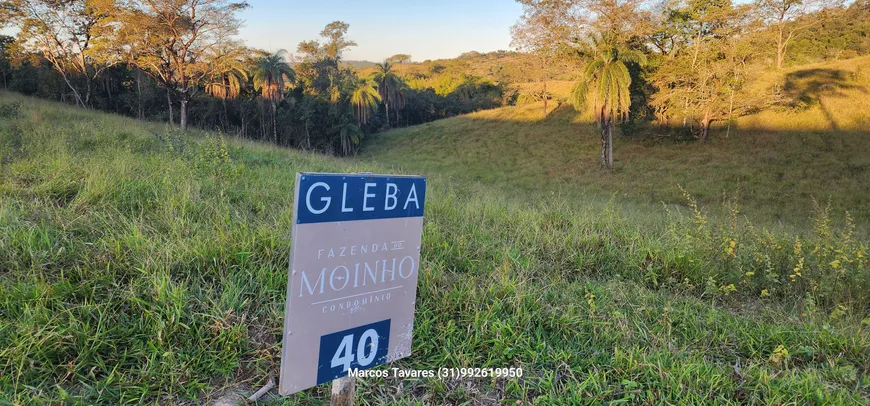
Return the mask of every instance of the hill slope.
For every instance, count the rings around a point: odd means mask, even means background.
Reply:
[[[356,384],[360,404],[460,404],[743,403],[754,404],[805,403],[853,404],[870,402],[870,328],[866,298],[870,293],[866,244],[842,228],[829,225],[795,245],[795,235],[762,233],[742,221],[721,223],[697,213],[686,215],[647,207],[643,216],[621,203],[538,196],[530,206],[476,183],[433,176],[428,185],[413,356],[392,365],[412,369],[451,367],[523,367],[522,379],[362,379]],[[293,182],[296,171],[387,171],[382,165],[333,159],[194,132],[181,136],[173,128],[0,93],[0,404],[204,404],[229,391],[249,394],[277,372],[289,252]],[[285,400],[267,397],[264,404],[321,404],[329,395],[323,385]]]
[[[599,138],[596,127],[565,105],[555,108],[544,121],[540,104],[501,108],[377,134],[364,144],[362,157],[425,173],[449,173],[464,178],[526,191],[539,192],[557,189],[567,193],[608,197],[614,194],[640,202],[682,202],[681,185],[704,204],[721,204],[724,194],[736,198],[746,213],[770,223],[780,222],[801,224],[813,212],[813,198],[823,204],[829,199],[836,210],[847,210],[864,225],[870,225],[870,151],[870,112],[864,107],[870,104],[870,57],[839,62],[795,68],[783,73],[768,73],[754,82],[752,91],[764,91],[778,84],[788,105],[742,118],[728,131],[720,127],[709,144],[625,132],[615,143],[616,170],[608,172],[598,170]]]

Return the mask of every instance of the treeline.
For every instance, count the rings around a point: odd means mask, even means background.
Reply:
[[[348,24],[338,21],[326,25],[318,40],[300,42],[294,58],[282,50],[274,54],[246,47],[235,39],[239,27],[238,12],[248,7],[247,3],[222,0],[158,0],[143,2],[132,0],[111,1],[93,0],[0,0],[0,25],[17,28],[17,37],[0,36],[0,86],[14,91],[139,118],[177,123],[183,129],[194,126],[281,145],[340,155],[354,154],[365,134],[397,126],[410,125],[501,105],[502,86],[469,75],[447,90],[409,85],[393,71],[394,64],[411,61],[407,54],[378,65],[364,76],[342,61],[342,53],[357,44],[347,37]]]
[[[752,3],[734,3],[730,0],[681,0],[658,2],[638,0],[518,0],[524,7],[523,17],[512,29],[513,45],[535,57],[540,68],[538,78],[545,85],[550,71],[542,68],[565,60],[583,68],[569,100],[578,111],[589,114],[599,123],[601,130],[601,165],[608,168],[613,164],[612,143],[615,124],[621,122],[631,125],[654,122],[665,128],[680,129],[703,141],[707,141],[713,122],[729,120],[778,102],[776,92],[754,94],[745,88],[748,78],[768,69],[782,69],[792,62],[855,56],[870,53],[870,0],[857,0],[847,5],[838,0],[757,0]]]
[[[776,102],[775,95],[751,94],[746,88],[747,79],[766,69],[782,69],[790,64],[870,54],[870,0],[857,0],[846,5],[839,0],[766,0],[737,4],[729,0],[519,0],[525,11],[511,31],[516,52],[468,53],[454,59],[410,64],[410,55],[397,55],[371,68],[356,69],[342,59],[343,52],[357,44],[347,37],[348,25],[339,21],[328,24],[317,39],[300,43],[295,57],[248,48],[235,39],[240,22],[236,15],[249,4],[225,0],[0,0],[0,26],[17,29],[16,37],[0,36],[0,86],[19,92],[140,118],[220,130],[228,134],[333,154],[353,154],[366,134],[397,126],[412,125],[464,113],[513,103],[518,96],[512,82],[540,82],[540,90],[533,89],[532,99],[544,101],[543,115],[551,96],[546,86],[549,80],[578,80],[569,100],[580,112],[591,114],[602,127],[602,166],[611,166],[614,126],[620,122],[625,128],[652,123],[706,140],[712,123],[726,121]]]

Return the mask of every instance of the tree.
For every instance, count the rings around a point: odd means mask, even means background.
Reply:
[[[358,125],[363,125],[367,124],[369,116],[377,108],[378,104],[382,99],[375,84],[370,80],[360,79],[358,85],[351,95],[350,101],[353,108],[354,116],[356,117]]]
[[[221,64],[213,64],[220,46],[227,43],[237,33],[240,23],[235,14],[248,7],[248,3],[223,0],[123,0],[119,7],[118,18],[119,22],[116,43],[129,62],[147,74],[160,86],[178,97],[180,108],[180,125],[183,132],[188,128],[188,105],[195,91],[214,76],[213,68]]]
[[[206,93],[221,100],[223,111],[222,124],[224,129],[228,128],[227,121],[227,115],[226,100],[238,98],[243,83],[248,81],[247,67],[242,58],[245,50],[238,44],[231,43],[220,47],[212,58],[212,68],[205,87]]]
[[[578,35],[577,30],[582,19],[577,9],[575,0],[517,0],[523,7],[524,12],[519,22],[511,27],[512,46],[519,50],[533,54],[536,58],[538,79],[543,84],[544,118],[547,114],[547,83],[551,66],[559,53],[571,39]]]
[[[277,105],[284,97],[284,92],[290,85],[296,81],[296,73],[283,59],[287,51],[282,50],[277,53],[265,56],[259,59],[253,69],[252,75],[255,89],[261,92],[261,96],[270,102],[272,113],[272,119],[273,141],[277,143]]]
[[[8,88],[8,81],[12,70],[10,49],[14,42],[14,38],[10,37],[11,36],[0,35],[0,81],[4,89]]]
[[[323,46],[323,51],[326,57],[333,61],[337,64],[341,58],[343,52],[351,47],[358,46],[355,42],[346,38],[345,36],[350,25],[341,21],[333,21],[326,26],[319,34],[326,40]]]
[[[642,40],[650,31],[650,15],[644,9],[640,0],[579,0],[576,13],[586,16],[578,30],[580,35],[573,39],[574,50],[582,58],[592,58],[587,64],[584,75],[572,91],[570,101],[578,111],[590,110],[601,130],[601,168],[609,168],[613,167],[613,133],[614,123],[628,118],[632,102],[631,86],[632,78],[626,63],[631,63],[642,66],[646,63],[646,57],[639,49],[647,49]]]
[[[694,137],[704,142],[708,141],[711,124],[718,120],[731,119],[735,113],[739,115],[760,103],[750,95],[740,95],[745,78],[745,67],[757,51],[740,34],[754,29],[749,8],[743,6],[735,8],[724,8],[717,12],[721,21],[697,44],[687,43],[683,49],[678,49],[650,76],[658,91],[651,101],[658,111],[665,112],[660,118],[666,122],[668,115],[682,117],[684,125],[697,123],[698,131],[693,133]]]
[[[381,99],[385,105],[386,125],[390,127],[390,121],[389,114],[391,109],[396,113],[397,126],[399,120],[398,116],[399,112],[405,106],[404,83],[392,70],[392,64],[386,60],[382,63],[376,64],[376,69],[373,79],[377,84]]]
[[[682,105],[678,105],[679,101],[669,99],[665,103],[663,98],[670,98],[689,88],[689,83],[695,83],[688,77],[704,72],[699,67],[700,57],[713,48],[712,43],[721,39],[719,35],[729,23],[729,17],[733,11],[731,0],[693,0],[685,2],[665,3],[655,16],[651,20],[657,28],[648,34],[649,42],[661,57],[657,69],[652,70],[651,75],[660,92],[653,97],[653,106],[658,120],[662,123],[668,123],[668,116],[677,113],[684,118],[683,126],[687,126],[690,115],[685,114],[689,109],[691,96],[699,94],[695,91],[682,92]],[[742,27],[750,31],[750,27]]]
[[[356,148],[359,144],[362,136],[362,131],[357,125],[349,120],[345,117],[342,117],[339,122],[338,135],[339,137],[340,151],[342,155],[347,156],[354,154],[356,152]]]
[[[101,42],[103,35],[110,27],[110,16],[106,3],[99,0],[72,0],[66,1],[44,0],[0,0],[0,7],[11,21],[17,24],[20,29],[17,40],[25,50],[40,53],[60,75],[72,93],[77,105],[84,107],[89,106],[92,93],[92,82],[107,68],[118,62],[117,58],[109,58],[110,54],[102,52]],[[82,78],[85,83],[84,96],[75,84],[77,78]]]
[[[245,63],[239,57],[237,50],[229,49],[220,50],[212,59],[212,66],[208,80],[205,85],[205,89],[208,94],[219,99],[233,99],[239,96],[241,88],[241,83],[248,80],[248,76]]]
[[[299,76],[301,81],[308,90],[315,93],[328,94],[334,85],[335,79],[343,74],[339,65],[343,52],[356,44],[356,43],[344,37],[350,25],[340,21],[334,21],[326,26],[320,33],[322,41],[314,40],[304,41],[299,43],[297,50],[302,56],[302,62],[294,66]]]
[[[614,121],[626,118],[630,109],[631,99],[629,88],[631,84],[631,78],[625,62],[643,63],[645,59],[644,55],[635,51],[605,43],[598,46],[595,59],[588,64],[582,80],[576,85],[571,94],[570,101],[579,112],[588,109],[593,114],[601,129],[602,148],[601,153],[601,168],[611,168],[613,164],[613,154],[612,149]]]
[[[710,42],[717,39],[716,32],[724,27],[728,22],[727,18],[733,10],[731,0],[692,0],[676,11],[671,15],[671,21],[676,23],[679,29],[683,31],[683,46],[692,48],[692,69],[696,67],[701,50]]]
[[[813,18],[802,18],[812,13],[815,13],[826,8],[842,4],[842,0],[757,0],[756,5],[760,18],[770,26],[774,32],[776,44],[776,65],[778,70],[782,68],[790,42],[801,32],[822,22],[820,15]]]
[[[411,63],[411,55],[405,54],[396,54],[386,59],[390,62],[394,64],[400,64]]]

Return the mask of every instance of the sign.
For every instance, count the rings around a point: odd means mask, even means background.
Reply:
[[[291,252],[279,387],[279,394],[288,395],[345,376],[353,369],[365,370],[410,355],[426,188],[426,179],[418,176],[302,173],[296,176]]]

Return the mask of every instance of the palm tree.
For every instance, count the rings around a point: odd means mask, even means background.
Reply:
[[[378,86],[378,90],[381,98],[385,105],[386,123],[389,128],[389,113],[392,108],[395,112],[398,125],[398,118],[399,110],[403,108],[405,104],[405,96],[403,91],[404,83],[392,70],[392,65],[387,59],[382,63],[376,64],[377,70],[372,78]]]
[[[225,53],[214,60],[211,66],[212,72],[209,83],[206,84],[205,89],[206,93],[221,100],[223,108],[223,127],[226,129],[227,112],[226,99],[234,99],[239,96],[241,88],[241,83],[248,80],[245,63],[234,55],[230,53]]]
[[[630,62],[641,64],[645,63],[645,57],[642,53],[624,48],[605,44],[598,47],[595,58],[587,67],[583,79],[576,85],[571,94],[570,100],[577,111],[582,111],[589,108],[594,115],[601,129],[602,148],[601,153],[601,168],[611,168],[613,164],[613,154],[612,150],[614,121],[627,118],[631,103],[630,92],[631,78],[625,63]],[[596,40],[595,45],[599,45]]]
[[[338,129],[340,142],[341,154],[347,156],[354,154],[356,152],[356,148],[359,144],[363,134],[359,126],[351,121],[342,119]]]
[[[371,80],[360,79],[358,85],[352,94],[350,100],[353,107],[353,112],[359,126],[366,124],[371,113],[377,108],[378,104],[382,99],[377,87]]]
[[[274,54],[261,57],[256,63],[253,70],[253,80],[255,89],[261,92],[261,96],[270,102],[272,110],[273,141],[277,144],[277,105],[284,97],[284,92],[296,79],[295,71],[285,62],[284,57],[287,52],[283,49]]]

